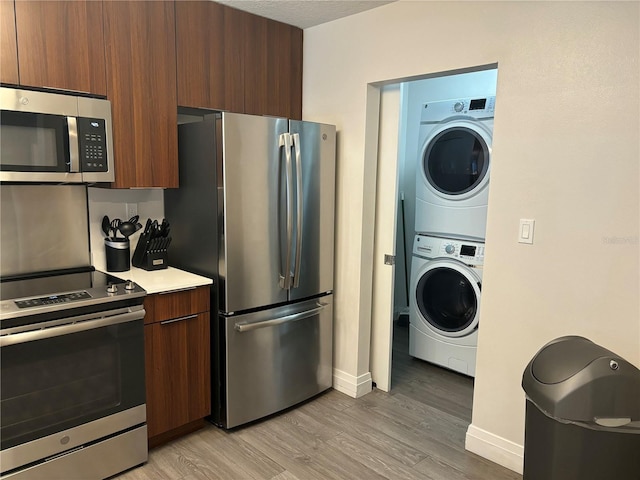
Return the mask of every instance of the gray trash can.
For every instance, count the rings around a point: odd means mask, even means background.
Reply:
[[[522,386],[527,396],[524,457],[524,480],[640,480],[640,370],[614,353],[580,336],[567,336],[553,340],[540,349],[527,366],[523,375]]]

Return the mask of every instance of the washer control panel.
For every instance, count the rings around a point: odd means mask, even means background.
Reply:
[[[484,264],[484,243],[470,241],[449,239],[418,234],[415,236],[414,243],[413,254],[430,259],[441,258],[454,258],[461,261],[466,264],[478,266]]]

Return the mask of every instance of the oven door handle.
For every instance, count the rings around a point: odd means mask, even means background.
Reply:
[[[18,333],[7,334],[0,336],[0,347],[8,346],[80,332],[143,319],[146,312],[143,308],[135,310],[130,310],[125,313],[118,313],[114,315],[104,316],[104,311],[98,319],[94,314],[87,319],[86,316],[74,317],[66,319],[64,324],[60,325],[55,325]]]

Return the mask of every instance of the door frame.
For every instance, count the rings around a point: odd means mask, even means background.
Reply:
[[[399,83],[385,85],[377,89],[379,100],[377,164],[376,173],[374,252],[372,291],[372,314],[370,364],[372,379],[378,389],[388,392],[391,387],[392,346],[393,334],[392,321],[394,308],[395,264],[389,265],[385,263],[385,254],[396,256],[396,236],[399,178],[398,146],[401,96]]]
[[[493,63],[410,77],[391,79],[367,84],[366,95],[365,138],[365,165],[364,186],[361,277],[363,286],[366,278],[371,278],[371,289],[364,292],[360,300],[361,311],[365,315],[370,314],[369,370],[373,384],[380,390],[387,391],[391,390],[391,377],[393,334],[394,267],[389,274],[389,266],[384,264],[384,253],[395,255],[397,243],[395,239],[397,206],[399,185],[398,178],[398,147],[394,158],[388,154],[390,128],[390,118],[381,118],[382,108],[382,89],[387,86],[432,78],[450,76],[498,68],[498,63]],[[392,193],[396,206],[393,210],[377,208],[384,200],[383,196]],[[399,109],[396,116],[395,131],[397,143],[402,120]],[[387,164],[382,162],[391,162],[396,173],[385,176],[381,174]],[[392,233],[391,250],[382,252],[383,248],[389,248],[389,229]],[[405,248],[407,254],[412,250]]]

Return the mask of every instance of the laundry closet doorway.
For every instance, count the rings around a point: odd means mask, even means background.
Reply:
[[[394,322],[406,322],[408,318],[411,288],[409,283],[413,242],[415,233],[416,177],[420,168],[418,131],[420,124],[420,113],[423,103],[484,95],[495,95],[497,79],[497,64],[482,66],[405,79],[385,82],[368,86],[368,98],[366,140],[369,153],[375,145],[377,154],[376,183],[375,227],[370,365],[372,379],[378,389],[389,391],[392,387],[392,366]],[[393,267],[385,263],[385,255],[395,255]]]

